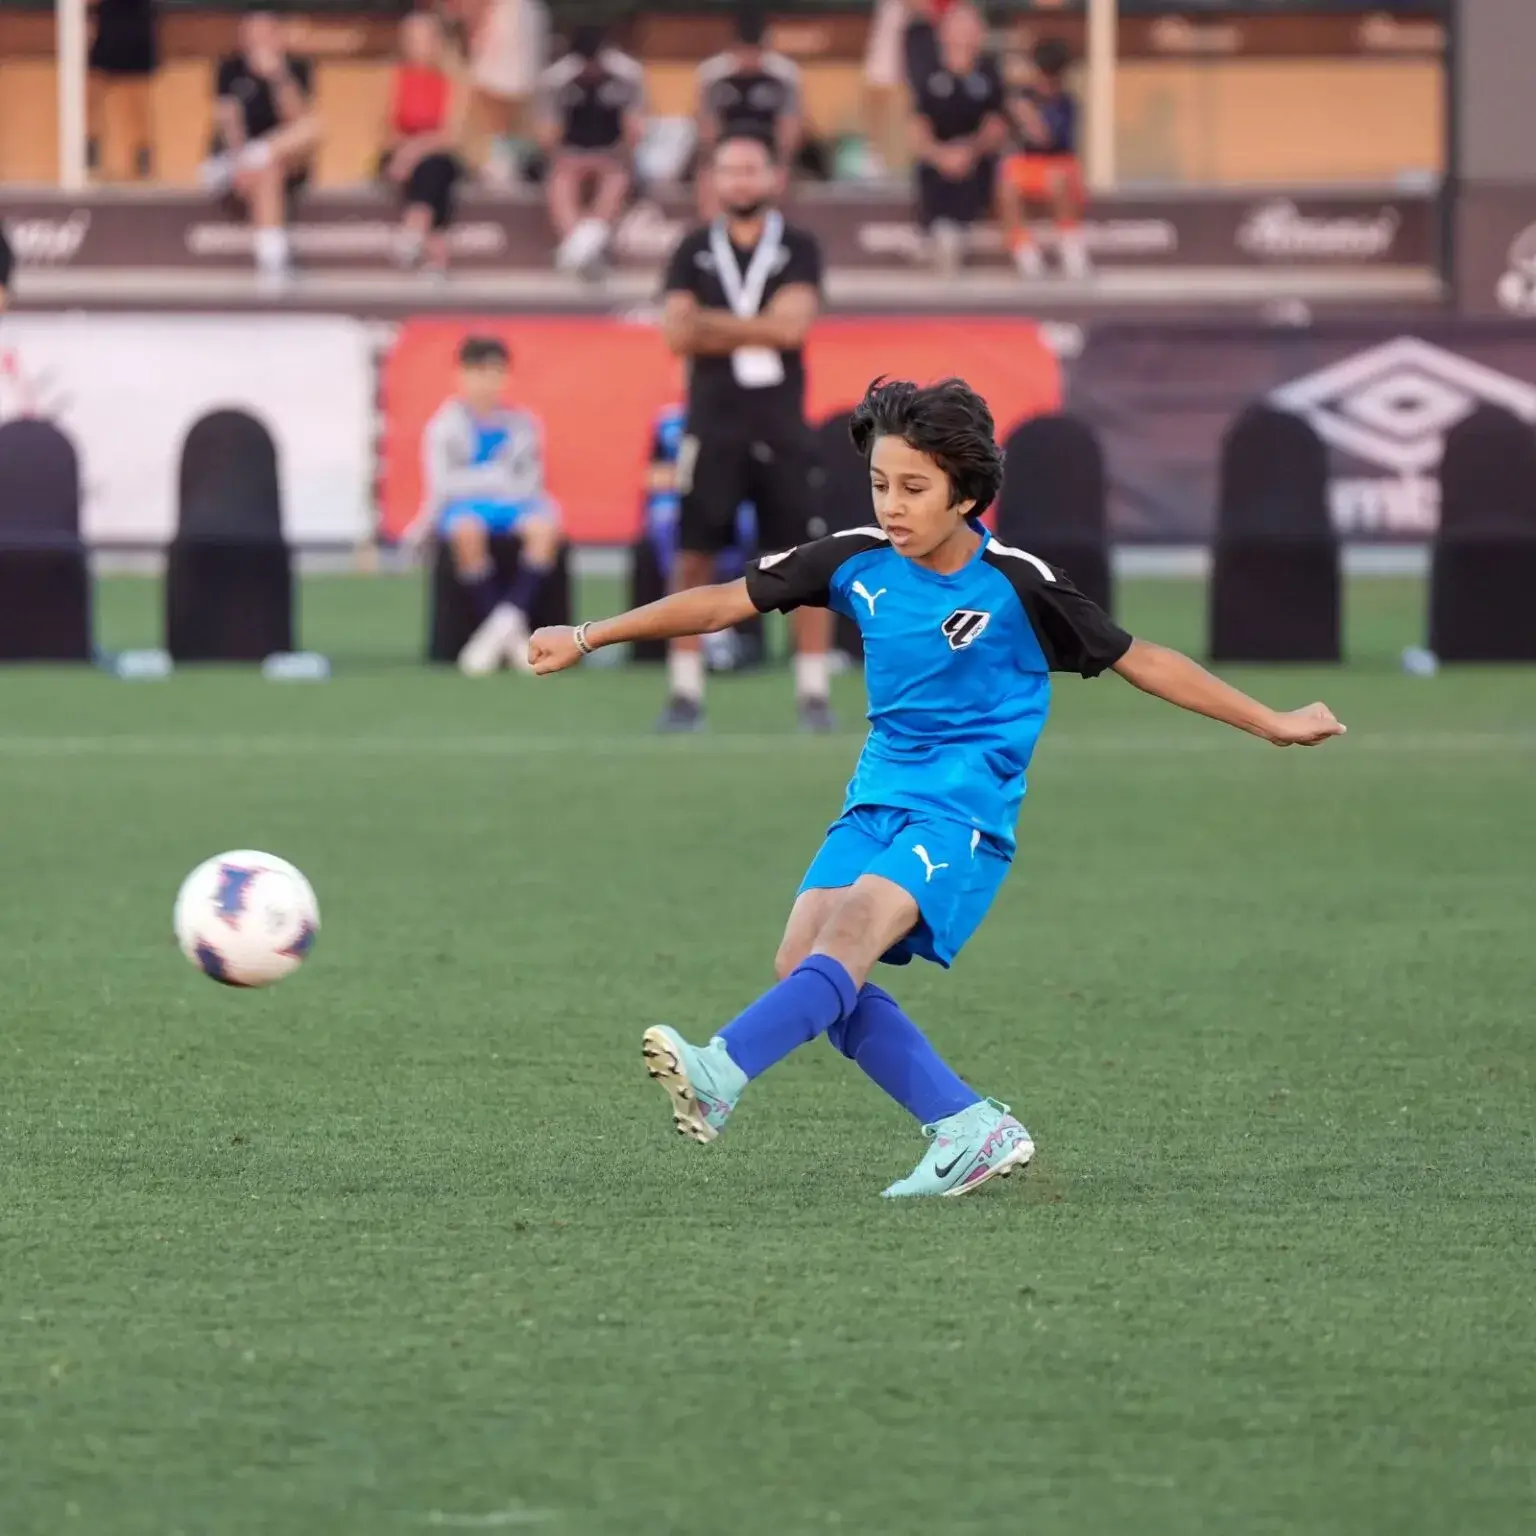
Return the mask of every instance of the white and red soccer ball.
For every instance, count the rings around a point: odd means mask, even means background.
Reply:
[[[318,906],[313,890],[301,872],[287,861],[256,850],[235,850],[207,860],[189,874],[176,897],[173,920],[177,943],[190,961],[212,979],[228,986],[251,988],[266,986],[295,971],[312,949],[319,930]]]

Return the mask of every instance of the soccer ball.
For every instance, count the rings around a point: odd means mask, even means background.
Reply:
[[[211,858],[195,868],[182,884],[175,903],[173,918],[176,939],[185,956],[209,977],[225,985],[250,988],[269,985],[294,971],[310,952],[319,929],[319,915],[315,894],[303,874],[293,865],[268,853],[239,849]]]

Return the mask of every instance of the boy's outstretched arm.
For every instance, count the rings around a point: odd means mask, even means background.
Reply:
[[[581,629],[587,652],[611,644],[713,633],[731,627],[759,613],[748,593],[745,578],[728,583],[701,587],[679,592],[611,618],[576,627],[560,626],[540,629],[530,638],[529,657],[534,672],[541,675],[560,671],[577,663],[585,653],[578,639],[577,628]]]
[[[1138,639],[1114,666],[1116,672],[1144,692],[1248,732],[1279,746],[1301,745],[1314,746],[1346,730],[1324,703],[1314,703],[1298,710],[1278,713],[1219,679],[1182,653]]]

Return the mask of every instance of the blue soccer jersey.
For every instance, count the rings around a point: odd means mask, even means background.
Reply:
[[[966,824],[1011,853],[1028,764],[1048,713],[1052,670],[1095,676],[1122,658],[1132,638],[1047,562],[985,536],[969,563],[953,574],[937,574],[900,555],[876,526],[841,533],[751,562],[746,579],[753,604],[762,612],[823,605],[854,619],[863,636],[870,733],[846,793],[845,812],[860,807],[894,807]]]

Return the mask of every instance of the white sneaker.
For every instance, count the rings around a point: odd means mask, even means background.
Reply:
[[[466,676],[484,676],[496,672],[507,658],[509,640],[514,633],[523,630],[521,615],[507,603],[495,608],[471,636],[459,653],[458,668]],[[526,651],[526,633],[524,643]]]
[[[258,264],[255,270],[255,285],[257,292],[265,296],[280,296],[287,293],[294,285],[294,270],[291,264],[285,263],[277,265],[264,265]]]
[[[1093,268],[1081,232],[1075,231],[1061,236],[1059,250],[1063,275],[1072,281],[1084,281],[1091,277]]]
[[[418,233],[411,230],[399,230],[394,238],[392,253],[395,264],[404,271],[413,271],[422,265],[425,247],[424,238]]]
[[[941,276],[950,277],[957,276],[963,263],[965,234],[960,226],[950,221],[938,220],[932,225],[931,234],[932,249],[935,267]]]
[[[575,272],[584,277],[588,276],[595,267],[602,262],[608,241],[609,233],[607,226],[600,220],[588,217],[578,223],[557,250],[556,265],[560,270]]]
[[[515,672],[532,675],[533,669],[529,656],[530,632],[524,615],[513,607],[514,624],[508,628],[503,647],[504,658]]]
[[[1019,275],[1023,278],[1031,281],[1043,278],[1045,274],[1044,259],[1037,245],[1031,242],[1017,246],[1013,253],[1014,262]]]
[[[232,187],[236,170],[235,157],[229,154],[219,154],[208,157],[199,168],[199,177],[202,187],[209,192],[222,195]]]

